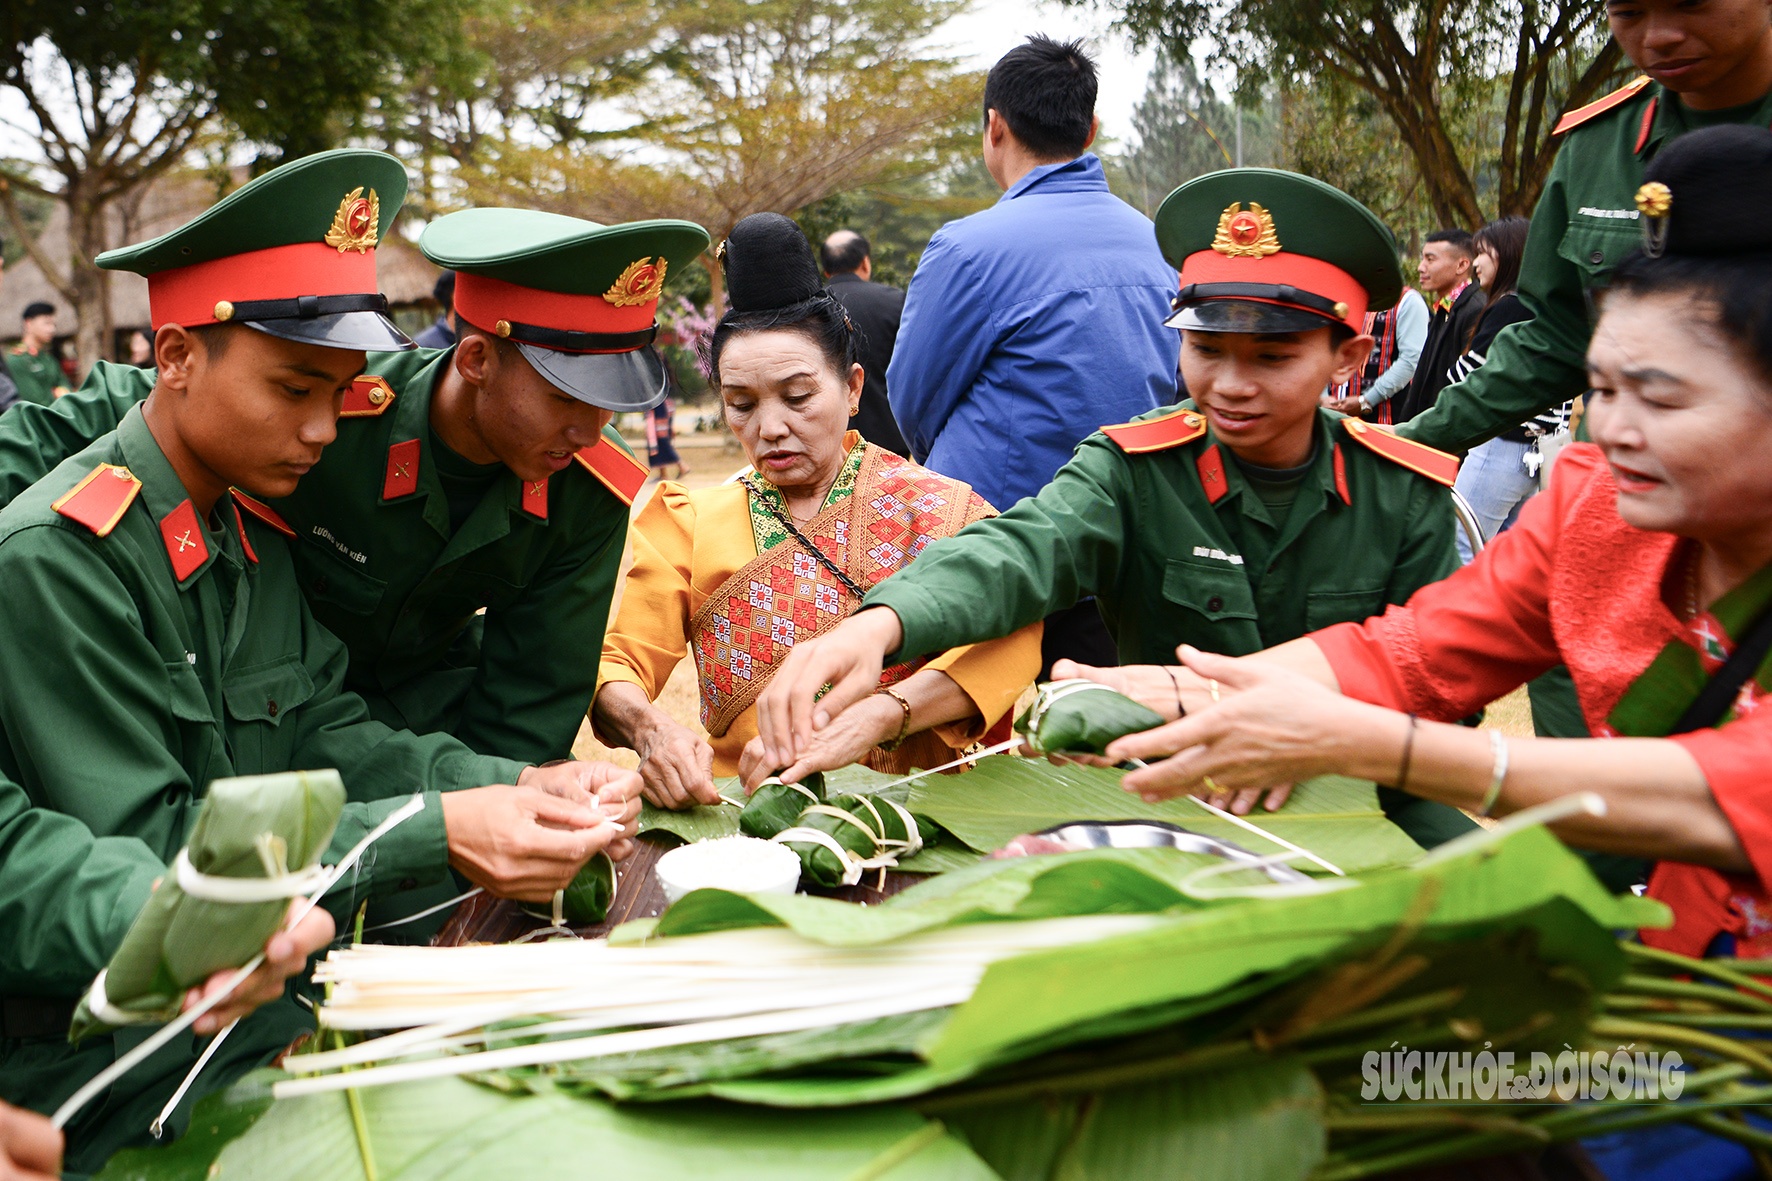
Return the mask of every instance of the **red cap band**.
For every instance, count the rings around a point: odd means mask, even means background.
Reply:
[[[1263,257],[1230,257],[1211,249],[1194,252],[1185,259],[1179,277],[1181,285],[1235,282],[1286,285],[1347,305],[1348,313],[1342,320],[1357,334],[1363,333],[1369,297],[1365,288],[1348,273],[1328,262],[1305,255],[1282,252]],[[1254,299],[1249,301],[1303,307],[1276,300]]]
[[[374,250],[342,252],[322,242],[304,242],[251,251],[148,275],[151,321],[155,330],[169,323],[196,326],[219,322],[214,310],[219,301],[242,302],[347,294],[371,294],[378,291]]]
[[[472,325],[491,332],[501,320],[565,332],[598,333],[626,333],[644,331],[653,325],[657,300],[618,308],[599,295],[565,294],[527,287],[480,275],[459,271],[454,299],[454,310]]]

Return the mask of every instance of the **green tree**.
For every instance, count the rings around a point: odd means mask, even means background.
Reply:
[[[204,138],[223,128],[259,147],[262,166],[332,145],[355,114],[394,86],[403,73],[450,55],[462,0],[38,0],[10,0],[0,8],[0,83],[21,95],[27,116],[11,129],[41,145],[42,159],[32,168],[9,168],[1,179],[0,207],[41,270],[80,316],[76,345],[82,365],[91,365],[110,334],[107,274],[93,265],[95,256],[111,246],[112,211],[153,180],[189,159]],[[23,192],[54,199],[67,207],[70,260],[64,271],[37,249],[16,195]]]
[[[704,225],[717,243],[746,214],[768,210],[790,214],[836,193],[881,187],[934,170],[972,147],[982,79],[959,71],[954,60],[919,49],[940,24],[961,9],[964,0],[718,0],[708,4],[682,3],[658,14],[656,58],[644,81],[620,101],[629,123],[575,140],[539,145],[508,135],[486,138],[459,174],[475,200],[517,202],[606,222],[676,216]],[[716,306],[723,292],[719,265],[711,253],[702,258]]]
[[[1545,183],[1556,146],[1549,133],[1559,114],[1590,102],[1619,80],[1623,58],[1606,31],[1604,7],[1585,0],[1428,0],[1400,6],[1385,0],[1106,0],[1138,43],[1159,42],[1179,58],[1201,37],[1212,41],[1215,61],[1238,68],[1245,91],[1272,84],[1297,93],[1333,80],[1367,95],[1416,162],[1428,208],[1444,224],[1479,225],[1495,213],[1529,213]],[[1492,202],[1481,200],[1485,177],[1492,183]]]
[[[1167,48],[1160,48],[1146,84],[1146,91],[1133,112],[1132,125],[1135,141],[1122,158],[1123,186],[1133,203],[1151,215],[1167,194],[1184,181],[1234,164],[1236,112],[1200,75],[1192,56],[1172,54]],[[1244,162],[1255,162],[1246,154]]]

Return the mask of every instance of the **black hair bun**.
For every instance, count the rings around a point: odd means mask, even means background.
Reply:
[[[1670,192],[1666,253],[1680,255],[1713,256],[1772,251],[1772,149],[1772,130],[1740,124],[1727,124],[1688,133],[1669,142],[1645,168],[1644,183],[1659,182]]]
[[[812,299],[823,290],[822,278],[809,241],[793,221],[775,212],[752,214],[737,222],[723,246],[724,273],[733,313],[779,309]]]

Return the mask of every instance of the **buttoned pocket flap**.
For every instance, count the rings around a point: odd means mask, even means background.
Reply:
[[[230,672],[224,681],[223,694],[229,713],[236,719],[243,721],[264,721],[276,725],[313,695],[314,685],[310,675],[298,656],[290,655],[262,664]]]
[[[1163,592],[1166,599],[1192,609],[1209,620],[1236,619],[1253,619],[1257,617],[1252,591],[1241,566],[1212,561],[1195,561],[1173,558],[1167,562]]]
[[[1558,249],[1559,254],[1577,267],[1590,283],[1611,272],[1641,241],[1638,221],[1622,219],[1615,224],[1572,224],[1565,232]]]
[[[1381,614],[1386,608],[1385,588],[1379,587],[1368,589],[1317,591],[1306,594],[1306,629],[1312,631],[1346,622],[1362,622],[1371,616]]]
[[[185,721],[204,723],[216,721],[203,685],[192,664],[186,659],[166,663],[168,707],[173,716]]]
[[[371,615],[379,608],[387,583],[372,576],[357,563],[349,551],[339,553],[333,543],[323,538],[309,538],[295,548],[298,581],[304,594],[309,600],[332,604],[353,615]]]

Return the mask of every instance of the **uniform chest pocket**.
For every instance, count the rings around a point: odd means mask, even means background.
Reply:
[[[1584,287],[1591,287],[1609,274],[1640,241],[1639,222],[1620,218],[1616,225],[1570,225],[1558,247],[1559,255],[1577,267],[1584,277]]]
[[[1386,606],[1385,587],[1366,589],[1310,592],[1306,597],[1305,624],[1307,629],[1312,631],[1346,622],[1361,622],[1370,617],[1382,613]]]
[[[314,695],[314,683],[299,657],[291,655],[231,672],[224,678],[223,697],[230,715],[239,721],[261,721],[275,725]]]
[[[184,721],[207,723],[216,721],[206,691],[192,664],[185,660],[166,662],[168,709],[172,715]]]
[[[386,590],[386,582],[371,575],[347,555],[338,555],[324,539],[309,539],[294,548],[298,580],[304,594],[310,600],[333,604],[351,614],[368,616],[376,613]]]
[[[1217,563],[1208,564],[1173,558],[1166,565],[1163,587],[1164,598],[1191,609],[1211,621],[1227,619],[1255,619],[1257,615],[1251,588],[1240,567]]]

